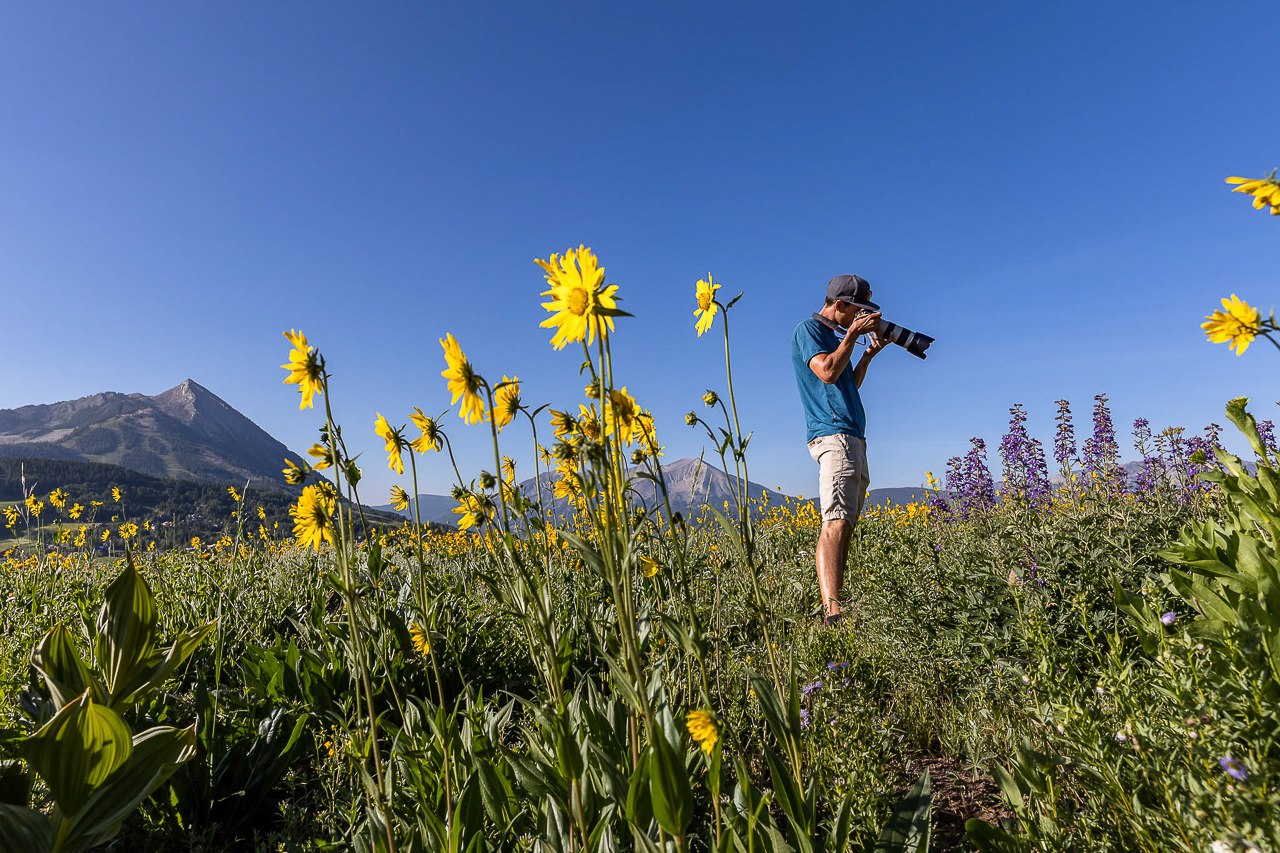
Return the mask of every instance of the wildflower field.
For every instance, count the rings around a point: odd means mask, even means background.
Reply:
[[[853,535],[844,622],[823,627],[812,557],[820,519],[811,504],[758,505],[746,493],[749,439],[734,404],[727,303],[710,277],[697,284],[696,332],[723,331],[726,383],[688,417],[741,487],[732,502],[689,519],[669,510],[657,424],[624,387],[629,366],[612,362],[610,336],[625,333],[625,311],[588,248],[543,260],[551,343],[585,382],[583,401],[552,410],[526,402],[518,381],[471,362],[451,334],[442,339],[447,384],[461,419],[371,416],[393,470],[415,482],[419,454],[451,453],[450,429],[485,429],[493,439],[493,470],[457,478],[459,529],[371,526],[360,512],[359,474],[329,409],[334,384],[320,349],[292,330],[286,376],[323,433],[309,465],[284,472],[302,491],[292,509],[293,535],[259,526],[255,493],[236,493],[238,526],[206,549],[153,550],[154,532],[126,518],[84,525],[76,494],[33,494],[5,514],[25,539],[0,557],[0,850],[489,850],[591,851],[1280,850],[1280,559],[1280,463],[1272,427],[1232,399],[1225,412],[1253,454],[1242,461],[1219,447],[1217,427],[1199,435],[1132,425],[1141,470],[1127,476],[1104,395],[1094,400],[1092,429],[1078,444],[1069,403],[1061,401],[1052,466],[1017,405],[995,460],[978,439],[927,503],[868,511]],[[1223,305],[1205,328],[1237,348],[1275,328],[1244,303]],[[519,489],[507,453],[530,452],[555,477],[556,508]],[[95,556],[94,539],[113,542],[119,557]],[[397,486],[392,501],[411,508],[409,492]]]

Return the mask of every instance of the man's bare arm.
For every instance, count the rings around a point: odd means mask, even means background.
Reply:
[[[880,316],[879,312],[860,316],[850,327],[848,333],[833,352],[816,354],[808,363],[811,370],[826,384],[834,384],[849,364],[857,338],[864,334],[870,334],[876,351],[883,347],[883,343],[878,344],[874,331]],[[855,380],[860,385],[866,368],[860,359],[859,366],[854,370],[860,370],[862,374],[855,374]]]

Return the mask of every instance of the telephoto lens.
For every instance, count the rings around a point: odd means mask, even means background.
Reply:
[[[935,339],[920,332],[916,332],[881,318],[878,322],[877,332],[879,337],[901,346],[913,355],[923,360],[926,356],[926,351]]]

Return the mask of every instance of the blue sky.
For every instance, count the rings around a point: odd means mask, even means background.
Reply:
[[[1280,30],[1275,3],[1006,4],[439,4],[10,4],[0,11],[0,272],[7,351],[0,409],[112,390],[156,394],[191,376],[299,452],[312,443],[319,420],[282,381],[286,329],[301,328],[330,361],[335,412],[362,457],[371,502],[394,481],[372,429],[377,411],[402,424],[413,405],[435,414],[448,406],[439,338],[451,331],[484,376],[520,375],[527,400],[569,406],[582,398],[575,355],[550,349],[535,259],[584,243],[596,251],[634,319],[622,319],[613,341],[620,380],[656,416],[669,459],[698,454],[703,442],[682,420],[706,388],[725,389],[719,325],[699,340],[693,331],[694,283],[708,272],[742,300],[731,313],[735,379],[755,481],[811,497],[817,490],[787,350],[794,325],[820,306],[827,279],[843,272],[868,277],[888,318],[937,337],[926,363],[892,347],[875,360],[864,386],[873,487],[916,485],[979,434],[995,446],[1015,401],[1028,408],[1032,433],[1051,442],[1056,398],[1071,400],[1083,435],[1094,393],[1109,393],[1122,441],[1134,417],[1197,429],[1222,418],[1226,398],[1248,394],[1260,416],[1277,414],[1279,352],[1262,340],[1242,357],[1205,341],[1198,323],[1231,292],[1266,310],[1276,301],[1275,249],[1280,225],[1222,183],[1226,175],[1260,176],[1279,164],[1274,58],[1259,35]],[[486,432],[447,416],[465,475],[491,465]],[[420,467],[423,492],[447,492],[448,464],[431,458]],[[509,429],[503,445],[533,475],[528,429]]]

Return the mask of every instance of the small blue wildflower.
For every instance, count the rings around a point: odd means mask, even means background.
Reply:
[[[844,662],[838,663],[834,662],[830,662],[826,665],[828,670],[834,672],[842,670],[848,667],[850,665]]]
[[[1170,611],[1161,615],[1160,620],[1163,625],[1168,626],[1173,625],[1176,619],[1176,612]]]
[[[823,682],[819,680],[812,683],[801,688],[803,694],[806,696],[810,695],[823,687]]]
[[[801,709],[800,714],[802,729],[806,729],[809,727],[810,717],[809,712],[805,709]]]
[[[1248,774],[1243,764],[1229,755],[1219,758],[1219,765],[1228,775],[1237,780],[1242,781],[1248,779]]]

